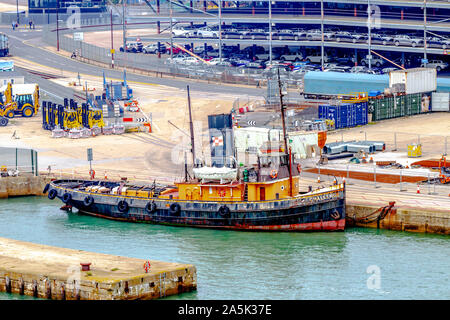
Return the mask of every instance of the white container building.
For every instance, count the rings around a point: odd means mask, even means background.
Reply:
[[[391,71],[389,74],[389,87],[392,87],[397,84],[404,84],[406,94],[423,93],[436,91],[437,87],[437,74],[436,69],[432,68],[413,68],[411,69],[399,70]]]

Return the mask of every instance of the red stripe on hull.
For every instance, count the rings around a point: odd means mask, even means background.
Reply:
[[[192,227],[203,228],[220,229],[254,231],[343,231],[345,228],[345,219],[321,222],[299,224],[277,225],[258,226],[237,224],[232,226],[216,226],[204,224],[184,224],[147,220],[139,220],[135,218],[118,218],[90,212],[80,210],[80,212],[85,214],[117,221],[134,222],[148,223],[182,227]]]
[[[341,219],[339,220],[320,222],[300,224],[278,225],[259,226],[241,225],[226,227],[227,228],[247,230],[276,231],[328,231],[345,230],[345,219]]]

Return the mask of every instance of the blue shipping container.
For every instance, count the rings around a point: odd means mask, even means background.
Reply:
[[[368,123],[368,106],[367,102],[362,102],[358,103],[353,104],[347,103],[337,106],[325,105],[320,105],[318,111],[318,118],[323,119],[334,120],[335,124],[335,129],[339,129],[353,127],[360,125],[364,125]]]

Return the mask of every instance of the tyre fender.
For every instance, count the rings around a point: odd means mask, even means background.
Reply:
[[[153,200],[152,202],[148,202],[145,208],[146,212],[150,214],[154,213],[157,209],[156,203]]]
[[[48,194],[48,198],[51,200],[55,199],[57,195],[57,190],[53,189],[51,189]]]
[[[83,201],[83,203],[86,207],[90,207],[94,202],[94,198],[91,196],[86,196]]]
[[[179,204],[177,203],[172,203],[170,206],[169,210],[170,214],[178,216],[181,210],[181,208]]]
[[[122,201],[119,201],[118,205],[118,209],[121,213],[125,213],[129,210],[129,206],[127,202],[124,200],[120,200]]]
[[[72,197],[73,196],[69,193],[65,193],[62,198],[62,201],[67,204],[68,203],[71,201]]]

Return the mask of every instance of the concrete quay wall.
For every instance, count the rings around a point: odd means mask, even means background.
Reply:
[[[367,216],[379,208],[379,206],[359,205],[346,204],[346,227],[356,226],[363,227],[386,229],[400,231],[404,231],[424,233],[429,233],[449,235],[450,233],[450,210],[437,210],[432,208],[424,209],[420,209],[398,208],[394,207],[379,223],[375,222],[367,223],[357,222],[362,218]]]
[[[16,196],[24,196],[33,195],[40,196],[44,195],[42,191],[47,183],[49,183],[51,179],[46,176],[41,176],[23,175],[25,176],[9,177],[0,177],[0,198],[6,198]]]
[[[0,291],[58,300],[119,300],[154,299],[190,291],[197,289],[197,278],[195,266],[188,264],[171,263],[159,261],[149,261],[151,265],[147,274],[144,269],[145,260],[48,246],[8,239],[0,238]],[[81,271],[81,262],[91,262],[90,271]]]

